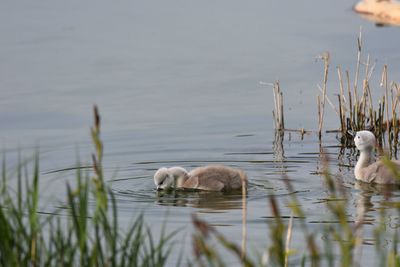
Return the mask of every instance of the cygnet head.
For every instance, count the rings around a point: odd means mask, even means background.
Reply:
[[[180,187],[183,183],[188,177],[188,173],[184,168],[178,167],[173,167],[169,168],[161,167],[154,175],[154,182],[158,190],[177,187]]]
[[[356,147],[361,151],[371,150],[375,147],[376,141],[374,134],[372,132],[364,130],[365,131],[360,131],[356,133],[354,140]]]

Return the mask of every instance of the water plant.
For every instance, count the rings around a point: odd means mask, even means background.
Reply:
[[[275,127],[276,130],[281,131],[285,130],[284,117],[284,116],[283,93],[281,91],[279,82],[278,81],[273,84],[274,108],[274,110],[272,111]]]
[[[391,155],[395,155],[397,151],[397,145],[399,140],[400,122],[397,114],[400,109],[399,101],[400,93],[400,89],[398,83],[394,82],[389,82],[388,75],[388,66],[384,64],[378,90],[373,90],[370,83],[376,68],[376,64],[371,62],[369,54],[365,59],[363,53],[363,44],[361,31],[357,41],[357,59],[354,72],[354,80],[350,79],[350,71],[346,70],[343,75],[342,67],[338,65],[337,70],[338,79],[337,106],[328,96],[328,82],[330,63],[330,56],[328,52],[323,53],[319,58],[324,62],[323,80],[322,86],[318,86],[321,94],[317,94],[317,119],[318,123],[316,131],[320,139],[324,130],[324,119],[327,107],[326,103],[327,101],[337,115],[339,123],[337,129],[327,129],[326,132],[341,132],[341,143],[346,147],[353,146],[352,137],[352,132],[366,129],[372,131],[381,145],[387,140]],[[273,85],[274,106],[273,113],[274,124],[275,130],[282,131],[299,131],[305,133],[304,129],[296,130],[292,130],[285,128],[284,119],[283,94],[278,82]],[[378,99],[377,103],[373,102],[376,97]]]
[[[88,171],[83,172],[78,163],[76,170],[76,185],[67,184],[67,199],[62,208],[51,212],[44,212],[40,211],[39,164],[39,153],[36,152],[32,162],[33,170],[29,175],[28,163],[23,163],[20,159],[17,168],[16,186],[11,186],[8,181],[15,181],[8,175],[5,156],[2,165],[2,179],[0,185],[0,266],[165,266],[173,244],[172,239],[174,232],[167,234],[165,228],[157,240],[153,237],[151,231],[144,222],[143,215],[138,215],[126,231],[122,231],[118,218],[118,210],[116,200],[112,191],[105,182],[102,169],[102,161],[103,147],[100,137],[100,117],[96,106],[94,110],[95,123],[91,130],[96,152],[93,155],[93,176]]]
[[[357,131],[367,129],[374,132],[381,145],[383,143],[386,135],[388,140],[389,148],[396,148],[398,142],[399,128],[399,123],[397,114],[399,107],[398,103],[399,87],[397,83],[388,81],[388,66],[384,65],[382,71],[380,85],[381,90],[372,91],[370,82],[375,69],[375,64],[371,64],[369,54],[365,60],[362,55],[363,44],[361,33],[357,40],[357,61],[353,86],[351,86],[349,71],[345,71],[345,79],[343,76],[341,67],[337,68],[340,90],[338,95],[340,128],[342,135],[342,142],[347,144],[351,137],[346,133],[350,131]],[[359,90],[359,78],[362,65],[364,68],[361,87]],[[374,105],[373,96],[372,95],[378,93],[378,103]]]

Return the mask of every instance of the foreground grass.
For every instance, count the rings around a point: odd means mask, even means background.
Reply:
[[[127,230],[122,231],[118,219],[118,207],[113,193],[104,181],[102,166],[103,145],[100,136],[100,117],[95,107],[95,123],[91,130],[95,152],[93,156],[93,175],[77,166],[75,186],[65,185],[67,193],[65,207],[68,217],[62,216],[66,212],[61,210],[48,214],[39,213],[39,155],[34,156],[31,173],[27,169],[27,164],[18,164],[14,186],[9,186],[10,177],[8,177],[5,158],[3,161],[0,188],[0,266],[167,266],[168,257],[177,251],[173,250],[173,232],[168,234],[164,230],[159,237],[153,237],[150,230],[144,222],[143,216],[139,215]],[[185,259],[188,266],[232,266],[232,258],[239,265],[248,267],[260,266],[361,266],[360,249],[364,241],[363,233],[366,211],[362,209],[355,219],[347,213],[350,203],[349,197],[340,183],[329,174],[327,160],[322,152],[321,159],[324,165],[323,174],[328,194],[325,205],[335,223],[327,225],[317,232],[311,230],[306,220],[307,216],[296,196],[296,192],[287,177],[282,178],[289,194],[287,206],[291,211],[290,221],[286,220],[272,191],[269,196],[269,205],[274,219],[268,225],[270,235],[266,239],[267,246],[263,251],[247,252],[245,244],[242,239],[241,246],[222,235],[216,228],[193,215],[193,255]],[[398,232],[387,227],[386,208],[381,208],[379,222],[374,227],[374,235],[373,244],[376,249],[376,262],[380,266],[400,266],[400,257],[398,253]],[[302,249],[291,249],[291,236],[294,229],[303,235],[304,245]],[[391,208],[400,212],[400,203],[390,202]],[[244,215],[246,208],[246,197],[243,203]],[[391,240],[391,247],[384,244]],[[235,257],[227,257],[228,253]],[[248,256],[257,254],[261,256]],[[325,237],[321,242],[321,236]]]
[[[133,224],[127,231],[121,232],[118,217],[117,205],[113,193],[104,182],[102,167],[102,159],[103,147],[100,137],[100,118],[95,107],[95,123],[92,129],[92,138],[96,151],[93,156],[93,163],[94,175],[90,177],[88,172],[83,173],[78,165],[76,176],[76,186],[67,185],[67,201],[65,207],[70,215],[66,218],[59,215],[60,210],[50,214],[39,214],[39,165],[38,154],[34,158],[32,175],[28,175],[27,165],[20,162],[17,168],[16,189],[8,186],[9,178],[7,173],[5,159],[2,165],[2,179],[0,185],[0,266],[7,266],[152,266],[165,266],[173,244],[171,239],[174,234],[167,234],[163,231],[160,237],[155,240],[141,215],[136,218]],[[93,201],[96,208],[92,209]]]
[[[164,266],[169,252],[172,247],[171,235],[162,235],[156,244],[150,230],[145,226],[142,215],[138,217],[127,231],[121,232],[118,222],[118,215],[116,203],[112,193],[108,188],[105,193],[110,200],[110,204],[104,208],[100,208],[93,214],[88,200],[93,199],[98,202],[99,193],[88,177],[77,173],[77,184],[76,188],[67,187],[67,196],[68,202],[65,204],[69,217],[61,217],[57,212],[46,215],[39,213],[38,162],[36,159],[33,181],[24,192],[17,190],[16,195],[8,193],[4,186],[4,179],[2,184],[3,188],[0,198],[0,266]]]

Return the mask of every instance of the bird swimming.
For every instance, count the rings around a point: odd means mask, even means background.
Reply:
[[[154,182],[157,187],[157,190],[172,188],[193,189],[211,191],[230,191],[242,189],[242,184],[243,182],[247,184],[247,176],[244,171],[238,169],[220,165],[210,165],[208,166],[196,168],[189,172],[185,169],[181,167],[173,167],[169,168],[163,167],[157,170],[154,176]]]
[[[384,184],[400,184],[400,180],[396,178],[395,173],[384,162],[379,160],[374,162],[373,157],[373,151],[376,145],[376,140],[374,134],[371,132],[366,130],[357,132],[354,138],[355,145],[360,152],[360,156],[355,167],[354,173],[356,179],[365,182],[369,183]],[[400,161],[396,160],[392,160],[391,162],[400,172]]]

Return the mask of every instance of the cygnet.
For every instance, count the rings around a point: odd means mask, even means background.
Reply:
[[[209,166],[196,168],[189,172],[181,167],[161,168],[155,173],[154,178],[155,186],[156,184],[158,190],[170,188],[176,188],[191,189],[213,191],[224,191],[241,190],[243,180],[247,185],[247,175],[241,170],[225,166],[217,165],[211,165]]]
[[[369,183],[386,184],[399,184],[400,180],[396,179],[396,177],[393,170],[392,170],[380,160],[375,162],[373,158],[373,151],[377,142],[373,133],[369,131],[360,131],[356,133],[354,140],[356,146],[360,151],[360,156],[355,167],[354,174],[355,172],[355,178],[358,180]],[[396,168],[400,173],[400,161],[391,161]]]

